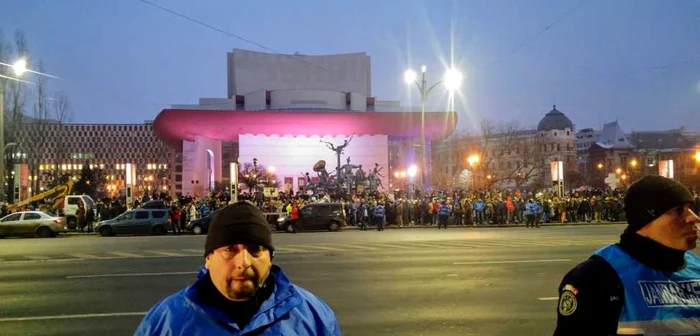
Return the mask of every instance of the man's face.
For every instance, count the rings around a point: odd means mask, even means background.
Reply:
[[[700,219],[693,211],[689,205],[685,205],[671,210],[665,213],[659,218],[664,231],[663,244],[674,249],[685,251],[695,249],[698,237],[698,229],[697,225]]]
[[[271,264],[271,259],[270,250],[258,245],[237,244],[217,249],[206,258],[205,266],[208,270],[213,283],[220,293],[232,301],[245,301],[253,297],[257,291],[260,284],[263,284],[269,275]]]

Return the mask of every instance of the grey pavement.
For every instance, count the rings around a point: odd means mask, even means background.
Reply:
[[[543,227],[538,229],[504,228],[475,230],[462,228],[409,230],[327,232],[273,235],[277,254],[275,262],[285,270],[293,281],[324,299],[336,312],[344,335],[551,335],[555,320],[556,288],[565,271],[586,258],[596,249],[617,239],[624,226],[620,225]],[[0,335],[130,335],[148,308],[159,300],[191,283],[202,262],[204,236],[102,237],[84,235],[44,239],[0,239]]]

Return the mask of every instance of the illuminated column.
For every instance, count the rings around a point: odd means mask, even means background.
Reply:
[[[131,209],[133,202],[133,188],[136,184],[136,173],[135,166],[130,163],[127,163],[125,169],[126,167],[126,176],[125,180],[126,184],[126,197],[127,209]]]
[[[558,196],[562,197],[564,193],[564,186],[563,161],[551,161],[550,165],[551,167],[551,174],[552,180],[556,188]]]
[[[230,162],[230,196],[231,194],[230,204],[237,202],[237,194],[238,192],[237,188],[238,184],[238,163],[234,162]]]

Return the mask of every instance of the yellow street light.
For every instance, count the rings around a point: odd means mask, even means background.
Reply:
[[[617,174],[619,174],[623,171],[622,170],[621,168],[617,168],[616,171]]]
[[[602,163],[598,163],[597,166],[598,169],[602,169],[603,168],[603,164]]]
[[[621,177],[621,178],[623,181],[627,179],[627,175],[623,174]]]
[[[631,160],[630,165],[634,168],[636,167],[638,163],[636,159],[632,159],[634,160]]]
[[[473,155],[469,156],[467,160],[470,165],[470,166],[474,166],[475,164],[479,163],[480,159],[478,155],[474,154],[476,155]]]
[[[695,161],[699,163],[700,163],[700,150],[696,151],[696,152],[694,156]]]

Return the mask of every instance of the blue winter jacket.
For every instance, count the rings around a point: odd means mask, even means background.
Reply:
[[[525,204],[525,209],[524,213],[526,216],[529,215],[536,215],[537,213],[537,204],[533,202],[533,203],[528,202],[528,203]]]
[[[183,335],[191,336],[200,335],[214,336],[219,335],[341,335],[338,323],[332,310],[326,303],[309,292],[291,283],[279,267],[272,265],[271,274],[275,280],[275,287],[273,293],[261,306],[259,310],[242,330],[222,312],[212,307],[204,305],[198,300],[198,293],[203,279],[207,272],[204,268],[200,271],[197,282],[157,303],[147,314],[138,327],[134,335],[166,335],[170,336]]]

